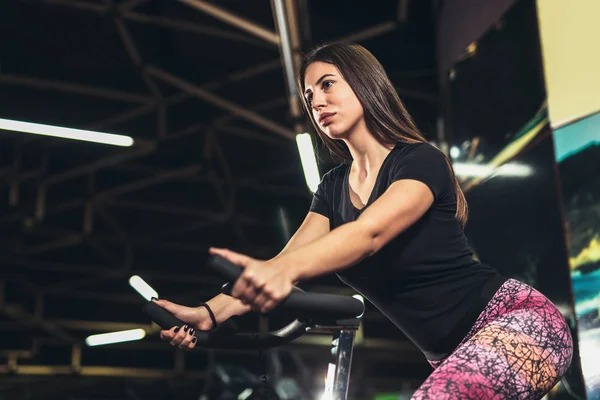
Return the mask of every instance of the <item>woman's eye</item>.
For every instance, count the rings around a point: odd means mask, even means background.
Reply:
[[[331,87],[331,86],[333,83],[333,81],[324,81],[322,85],[323,89],[327,89],[327,88]]]

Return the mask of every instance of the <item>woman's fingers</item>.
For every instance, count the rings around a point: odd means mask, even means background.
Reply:
[[[186,334],[178,346],[179,348],[184,349],[188,349],[193,340],[195,344],[194,328],[190,327],[186,331],[184,326],[184,332],[185,330]]]
[[[220,256],[237,265],[241,267],[245,267],[249,262],[253,260],[251,257],[226,249],[214,248],[210,248],[209,251],[210,254]]]
[[[193,337],[191,341],[188,345],[186,349],[187,351],[191,350],[195,348],[197,342],[197,338],[195,337]]]
[[[176,327],[173,332],[175,334],[171,339],[169,343],[173,346],[178,346],[186,335],[186,333],[183,329],[183,328],[188,325],[184,325],[183,327]]]
[[[175,331],[178,327],[175,326],[168,330],[161,330],[160,334],[160,338],[163,340],[170,341],[175,337],[177,333]]]
[[[169,342],[172,346],[182,348],[180,349],[189,350],[193,349],[196,345],[197,340],[194,335],[195,329],[187,324],[182,327],[174,327],[169,330],[161,330],[160,335],[161,339]]]
[[[178,305],[167,300],[161,299],[154,299],[153,297],[152,302],[156,304],[160,307],[168,311],[172,314],[174,314],[178,311],[181,306]]]
[[[258,282],[251,276],[241,277],[246,283],[246,288],[241,294],[241,296],[247,304],[256,305],[257,297],[262,294],[262,287],[265,285],[262,285]]]
[[[269,301],[269,299],[264,292],[259,292],[261,293],[258,293],[253,302],[253,310],[257,312],[263,312],[262,309],[263,309],[263,305]]]
[[[231,292],[231,296],[239,299],[245,304],[249,304],[245,301],[254,297],[249,294],[250,286],[250,282],[243,277],[239,277],[236,281],[233,286]]]

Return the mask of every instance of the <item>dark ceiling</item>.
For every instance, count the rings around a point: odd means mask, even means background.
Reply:
[[[304,217],[312,198],[304,179],[296,145],[278,44],[221,20],[195,7],[194,3],[209,3],[277,38],[271,4],[268,0],[171,1],[153,0],[106,1],[46,0],[38,1],[4,1],[0,6],[0,118],[12,119],[131,135],[136,141],[133,147],[125,148],[0,131],[0,256],[2,292],[0,300],[0,399],[74,398],[150,399],[199,397],[207,368],[207,352],[186,356],[184,369],[175,365],[174,351],[154,334],[140,342],[82,350],[80,364],[87,368],[72,368],[79,344],[88,334],[132,327],[150,327],[140,310],[143,301],[126,283],[130,275],[139,274],[156,288],[162,297],[194,305],[217,293],[222,282],[204,268],[207,245],[226,247],[264,258],[275,255]],[[425,134],[432,137],[438,115],[433,12],[428,1],[293,1],[302,51],[322,42],[336,40],[357,41],[378,57]],[[429,371],[423,357],[376,311],[369,307],[363,322],[364,343],[357,345],[354,369],[356,391],[400,389],[403,381],[418,383]],[[310,340],[291,346],[314,371],[325,371],[327,347]],[[324,277],[304,285],[313,290],[349,293],[335,277]],[[217,360],[244,360],[256,364],[255,356],[232,352],[216,354]],[[325,152],[320,152],[321,174],[333,165]]]

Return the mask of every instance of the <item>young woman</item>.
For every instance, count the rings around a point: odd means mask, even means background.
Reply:
[[[358,45],[331,44],[319,47],[307,55],[300,73],[300,85],[306,109],[320,137],[333,153],[346,161],[323,176],[306,218],[282,252],[271,260],[262,261],[224,249],[210,249],[211,254],[217,254],[245,268],[232,290],[232,296],[218,295],[202,307],[188,308],[162,300],[156,302],[189,325],[162,331],[161,338],[184,350],[196,346],[190,334],[194,329],[207,330],[230,317],[251,310],[268,312],[290,293],[294,282],[333,272],[367,298],[420,348],[435,370],[414,394],[413,399],[539,399],[550,390],[565,373],[571,362],[573,344],[569,329],[558,309],[538,291],[516,280],[504,278],[492,268],[473,259],[463,231],[467,218],[467,204],[447,157],[427,142],[417,129],[380,64],[370,52]]]

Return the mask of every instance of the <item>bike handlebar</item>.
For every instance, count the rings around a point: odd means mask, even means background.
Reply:
[[[225,324],[211,332],[201,332],[195,331],[198,346],[222,348],[252,349],[273,347],[289,343],[306,332],[309,327],[308,319],[321,319],[340,320],[358,318],[364,313],[364,302],[350,296],[303,292],[293,292],[273,310],[277,312],[281,311],[297,319],[282,329],[266,333],[234,332],[222,327],[227,325]],[[181,326],[185,324],[176,318],[169,312],[152,302],[148,302],[142,310],[155,322],[164,329],[170,329],[174,326]],[[236,265],[219,256],[211,256],[208,261],[209,267],[224,279],[235,282],[242,273],[242,269]]]

